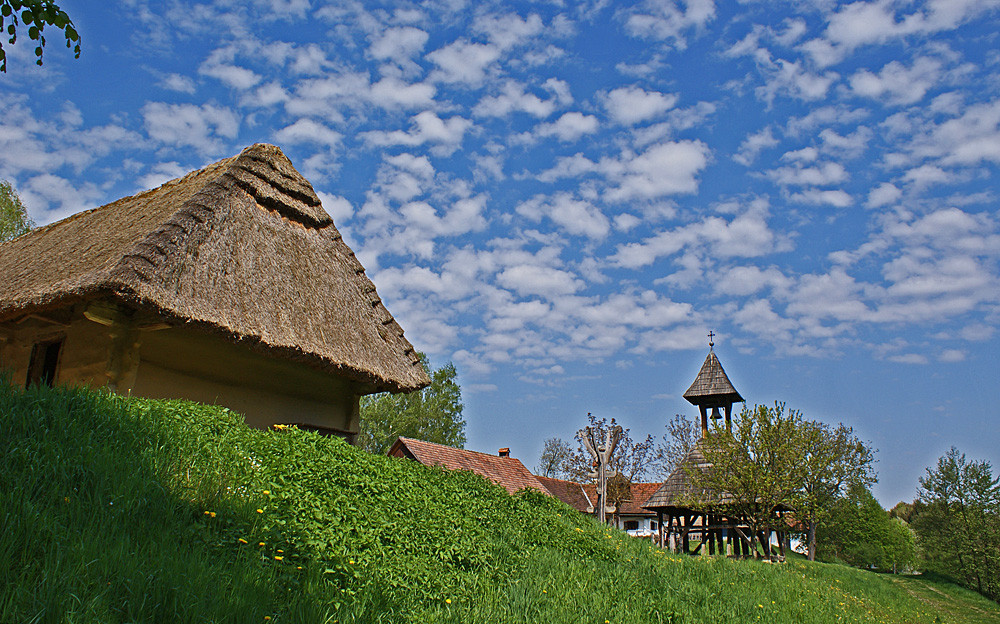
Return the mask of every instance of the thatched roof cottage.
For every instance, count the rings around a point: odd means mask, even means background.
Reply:
[[[403,392],[421,388],[430,382],[414,350],[323,207],[313,188],[277,147],[258,143],[231,157],[150,190],[64,219],[0,245],[0,367],[13,371],[13,383],[68,383],[101,387],[147,397],[182,398],[224,405],[244,414],[252,427],[291,422],[352,439],[358,430],[359,396],[380,391]]]

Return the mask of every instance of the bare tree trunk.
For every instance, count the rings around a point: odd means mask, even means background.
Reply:
[[[816,523],[814,520],[810,520],[808,524],[808,561],[815,561],[816,550],[817,546],[816,539]]]

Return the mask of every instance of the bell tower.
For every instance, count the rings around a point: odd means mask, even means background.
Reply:
[[[745,401],[731,383],[714,351],[714,332],[708,333],[710,350],[695,380],[683,396],[690,403],[698,407],[701,415],[701,423],[702,437],[707,436],[709,412],[713,421],[722,418],[720,407],[724,413],[727,430],[731,429],[731,413],[732,403]]]

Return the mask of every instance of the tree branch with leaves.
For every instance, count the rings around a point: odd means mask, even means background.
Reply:
[[[0,0],[0,27],[11,46],[17,43],[18,28],[26,28],[29,39],[35,42],[36,65],[43,65],[43,49],[46,44],[45,27],[49,26],[58,29],[64,37],[67,48],[71,48],[78,59],[81,52],[80,37],[69,15],[52,0]],[[6,52],[0,39],[0,72],[7,72]]]

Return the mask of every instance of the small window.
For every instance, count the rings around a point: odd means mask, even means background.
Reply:
[[[656,521],[650,521],[650,526],[651,530],[655,530],[654,531],[658,529],[658,526]]]
[[[637,520],[630,520],[624,522],[624,531],[634,530],[638,530],[638,524],[639,524]]]
[[[57,368],[63,340],[59,339],[51,341],[37,343],[33,346],[30,358],[26,382],[26,387],[36,384],[41,384],[51,387],[55,381]]]

